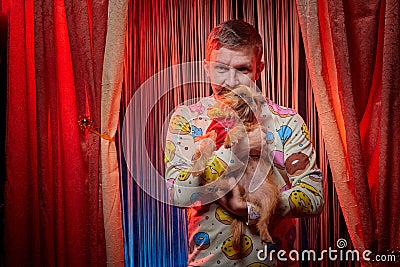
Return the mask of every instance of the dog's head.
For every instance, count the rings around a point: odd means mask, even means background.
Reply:
[[[220,101],[232,108],[243,122],[251,123],[255,122],[261,111],[261,107],[266,101],[265,97],[261,95],[261,93],[255,91],[246,86],[241,85],[233,89],[226,88],[221,91],[220,97]]]

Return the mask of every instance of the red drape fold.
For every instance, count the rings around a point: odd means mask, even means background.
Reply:
[[[70,40],[72,63],[77,101],[77,111],[80,118],[85,115],[89,116],[92,121],[95,128],[99,129],[101,121],[100,109],[101,95],[101,82],[104,54],[105,40],[107,25],[108,1],[94,1],[94,3],[84,1],[72,0],[65,0],[65,6],[67,17],[68,31]],[[90,236],[91,244],[99,244],[98,248],[98,255],[99,259],[92,259],[93,261],[106,262],[105,242],[104,224],[101,193],[102,194],[99,170],[100,168],[100,141],[97,135],[80,135],[83,152],[87,163],[88,173],[88,178],[87,182],[90,188],[89,201],[96,208],[89,211],[93,219],[92,223],[99,234]]]
[[[392,0],[346,1],[309,0],[297,2],[306,50],[307,58],[324,136],[328,141],[326,145],[339,198],[352,240],[358,250],[369,249],[375,254],[387,254],[393,251],[400,251],[400,241],[398,227],[400,220],[396,209],[400,204],[400,168],[398,162],[400,147],[400,139],[395,130],[400,128],[400,72],[398,67],[400,63],[400,35],[399,18],[400,12],[399,1]]]
[[[370,36],[377,36],[377,19],[379,8],[376,4],[371,1],[362,3],[359,1],[319,1],[320,8],[319,15],[325,14],[329,16],[330,28],[331,30],[330,35],[337,74],[339,99],[341,104],[340,111],[342,113],[346,136],[345,148],[348,167],[353,183],[352,183],[360,217],[360,235],[364,234],[363,239],[367,249],[371,248],[373,236],[365,233],[373,233],[373,223],[371,198],[369,190],[368,182],[360,136],[358,113],[363,114],[368,99],[370,87],[368,83],[372,78],[372,73],[375,57],[370,57],[376,53],[376,40]],[[369,56],[359,57],[361,52],[369,52]],[[367,68],[360,67],[366,64],[370,64]],[[322,40],[322,42],[327,42],[330,40]]]
[[[398,207],[400,207],[400,166],[399,162],[400,152],[400,135],[396,134],[400,127],[400,31],[400,2],[395,0],[382,1],[381,14],[384,14],[382,36],[383,45],[382,62],[381,101],[376,100],[376,105],[381,106],[380,135],[378,155],[379,159],[378,172],[377,183],[379,187],[376,198],[377,238],[379,240],[378,253],[387,253],[387,251],[400,251],[400,233],[399,229],[400,221],[400,217],[398,214]]]
[[[8,13],[10,21],[8,102],[7,109],[7,137],[6,141],[7,175],[5,194],[5,266],[24,266],[28,264],[35,266],[102,266],[106,264],[106,259],[101,184],[99,180],[99,136],[79,131],[77,123],[80,116],[89,115],[93,118],[93,127],[100,128],[101,83],[108,9],[108,1],[96,1],[91,11],[86,1],[49,0],[37,1],[10,0],[2,2],[2,10]]]
[[[40,243],[34,241],[40,240],[40,225],[38,212],[31,207],[39,207],[38,188],[37,132],[36,115],[36,92],[34,66],[34,42],[33,38],[34,24],[33,1],[26,1],[20,0],[12,2],[12,7],[3,1],[2,6],[3,11],[9,15],[9,55],[7,105],[6,149],[7,177],[5,187],[5,214],[4,237],[6,245],[4,249],[5,255],[5,265],[21,265],[26,262],[40,262]]]

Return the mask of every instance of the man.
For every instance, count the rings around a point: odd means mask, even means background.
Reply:
[[[248,23],[238,20],[231,20],[223,23],[214,28],[208,37],[204,67],[207,75],[210,79],[214,95],[202,99],[194,105],[178,107],[171,119],[167,135],[167,146],[174,147],[166,155],[166,178],[173,181],[173,203],[178,206],[188,207],[189,249],[188,266],[267,266],[276,264],[276,258],[265,257],[263,253],[266,247],[252,227],[261,213],[253,204],[242,200],[238,187],[232,180],[232,190],[224,196],[213,194],[204,189],[202,177],[191,174],[190,169],[202,136],[214,130],[220,133],[229,130],[229,126],[217,124],[210,117],[207,111],[214,106],[224,88],[234,88],[240,85],[245,85],[255,90],[254,84],[265,66],[262,60],[262,40],[255,28]],[[274,241],[273,249],[277,250],[284,249],[289,250],[293,249],[296,231],[293,217],[299,217],[319,214],[323,208],[322,183],[322,176],[315,163],[315,155],[307,128],[302,119],[294,110],[281,107],[267,99],[267,104],[262,107],[261,116],[269,118],[268,123],[248,133],[248,138],[230,148],[218,145],[204,168],[213,181],[225,172],[230,172],[243,168],[246,157],[264,154],[271,156],[273,161],[272,174],[273,181],[280,191],[279,202],[269,228]],[[246,222],[246,228],[241,240],[241,247],[233,247],[230,225],[234,217]],[[217,140],[227,136],[218,134]]]

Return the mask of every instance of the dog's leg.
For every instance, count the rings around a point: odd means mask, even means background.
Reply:
[[[233,235],[233,247],[237,249],[238,248],[240,248],[241,244],[241,237],[244,232],[244,222],[238,219],[233,219],[231,226],[231,231]]]
[[[273,214],[277,205],[279,196],[279,191],[275,185],[268,179],[261,186],[257,191],[252,194],[249,194],[249,201],[257,205],[260,209],[260,217],[257,223],[257,227],[259,231],[261,239],[266,242],[272,242],[272,238],[270,235],[268,228],[270,218]]]

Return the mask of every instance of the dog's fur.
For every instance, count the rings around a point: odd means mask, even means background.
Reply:
[[[256,225],[262,240],[266,242],[273,242],[268,230],[269,220],[275,209],[278,201],[279,191],[276,186],[270,179],[271,169],[265,158],[261,157],[250,157],[241,177],[238,182],[243,201],[249,202],[256,206],[260,212],[260,217]],[[225,88],[220,92],[218,99],[219,100],[213,108],[219,110],[213,119],[222,119],[221,116],[232,118],[237,118],[237,122],[234,127],[230,129],[224,143],[225,148],[233,147],[247,137],[247,132],[251,131],[260,126],[259,123],[261,108],[266,101],[260,93],[254,92],[246,86],[240,86],[232,90]],[[207,161],[215,150],[215,141],[217,135],[213,130],[202,137],[198,144],[198,150],[193,159],[192,174],[201,176]],[[239,247],[241,238],[244,231],[244,221],[234,217],[231,227],[233,238],[233,243],[235,247]],[[227,178],[234,175],[231,173],[224,173],[216,182],[216,188],[225,192],[232,188]],[[256,172],[261,176],[260,185],[253,191],[251,187],[254,182],[253,178]]]

